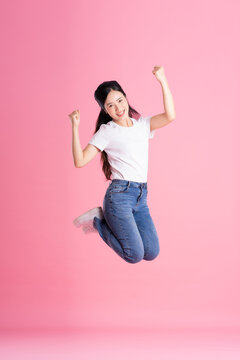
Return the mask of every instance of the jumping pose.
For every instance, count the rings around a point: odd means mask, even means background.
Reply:
[[[173,98],[162,66],[155,66],[152,72],[160,83],[162,87],[165,112],[151,117],[143,117],[129,104],[126,94],[117,81],[108,81],[101,83],[95,91],[94,96],[101,109],[96,124],[95,132],[86,147],[82,150],[80,145],[78,128],[80,121],[80,112],[76,110],[69,114],[72,124],[72,148],[75,167],[81,168],[91,161],[101,151],[102,169],[106,178],[110,183],[104,196],[103,205],[92,209],[77,217],[73,222],[76,227],[82,227],[83,233],[98,232],[103,241],[110,247],[123,259],[129,263],[136,263],[142,260],[153,260],[158,256],[160,249],[158,235],[150,213],[147,201],[148,187],[147,183],[148,161],[148,151],[149,139],[154,137],[155,130],[172,122],[175,118],[175,112]]]

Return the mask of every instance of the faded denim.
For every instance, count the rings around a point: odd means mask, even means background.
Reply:
[[[103,202],[103,210],[104,218],[102,219],[95,217],[93,223],[99,234],[106,244],[110,247],[122,258],[127,262],[132,263],[136,263],[142,260],[152,260],[156,258],[160,252],[160,248],[158,236],[156,229],[149,211],[147,200],[148,188],[147,183],[143,183],[117,179],[113,179],[107,189]]]

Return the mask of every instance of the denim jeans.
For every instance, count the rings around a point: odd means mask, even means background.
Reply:
[[[147,202],[147,196],[148,192],[147,183],[143,183],[117,179],[113,179],[106,191],[103,203],[103,212],[104,218],[102,219],[95,217],[93,221],[94,227],[98,230],[99,234],[106,244],[110,247],[122,258],[127,262],[132,263],[136,263],[142,260],[152,260],[156,258],[160,251],[159,241],[157,232],[151,216]]]

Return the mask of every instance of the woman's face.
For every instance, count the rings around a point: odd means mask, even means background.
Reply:
[[[112,119],[119,121],[119,120],[128,119],[129,117],[128,112],[129,114],[129,107],[128,102],[126,98],[120,91],[112,90],[111,90],[108,95],[105,101],[104,107],[106,112],[107,112]]]

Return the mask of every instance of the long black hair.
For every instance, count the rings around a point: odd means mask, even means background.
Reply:
[[[94,96],[95,100],[96,100],[101,108],[101,110],[98,117],[96,122],[95,133],[97,132],[102,124],[106,124],[113,119],[105,112],[104,108],[104,104],[109,92],[112,90],[115,90],[121,92],[126,98],[126,94],[121,87],[118,82],[113,80],[114,81],[106,81],[100,84],[96,90],[95,89]],[[102,169],[104,173],[107,180],[110,180],[111,174],[111,167],[108,161],[108,158],[107,153],[103,150],[101,154]],[[140,115],[135,109],[131,107],[129,103],[128,102],[129,107],[129,111],[128,116],[132,118],[135,113],[139,117]]]

